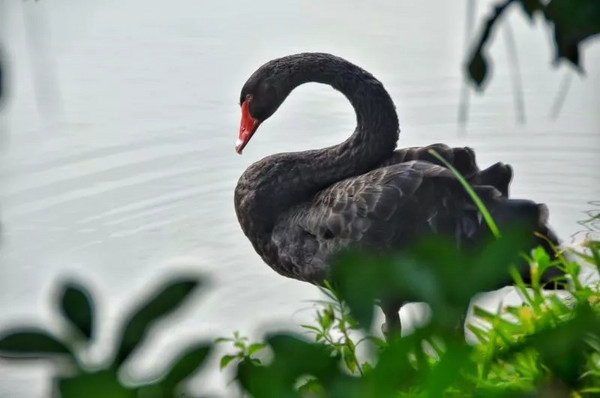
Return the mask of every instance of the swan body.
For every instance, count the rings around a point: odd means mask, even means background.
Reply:
[[[264,261],[277,272],[288,277],[320,285],[328,273],[328,259],[342,248],[356,246],[382,251],[401,249],[417,238],[431,234],[443,234],[452,237],[458,246],[470,244],[488,232],[477,210],[451,171],[441,165],[428,151],[433,148],[458,169],[468,180],[500,223],[523,216],[533,219],[539,231],[553,236],[546,226],[547,212],[544,206],[530,201],[508,199],[508,190],[512,177],[511,166],[498,163],[484,170],[478,168],[473,150],[469,148],[453,148],[440,144],[420,148],[396,149],[399,132],[398,120],[393,102],[381,83],[369,73],[344,59],[323,53],[302,53],[269,61],[252,74],[242,89],[240,100],[242,119],[236,150],[240,153],[261,124],[272,115],[295,87],[310,82],[328,84],[345,95],[355,109],[357,125],[352,135],[346,141],[328,148],[271,155],[251,165],[241,176],[235,190],[235,210],[242,229]]]

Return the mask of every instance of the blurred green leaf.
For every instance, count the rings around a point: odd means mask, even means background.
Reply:
[[[47,331],[32,327],[28,328],[15,329],[4,334],[0,339],[0,356],[5,357],[30,357],[35,358],[52,356],[58,354],[62,354],[73,355],[69,348],[63,344],[60,340],[48,333]]]
[[[478,209],[480,213],[483,217],[487,225],[494,237],[499,238],[500,236],[500,232],[495,221],[485,205],[478,195],[468,182],[454,166],[433,149],[429,149],[429,153],[437,159],[447,168],[452,171],[453,174],[460,183]],[[473,76],[479,86],[485,75],[485,71],[483,71],[483,76],[481,77],[481,81],[477,81],[477,76]],[[473,62],[477,62],[477,56],[471,60],[471,66],[473,66]],[[481,51],[478,56],[482,57]]]
[[[453,384],[462,379],[461,374],[463,372],[472,374],[473,370],[466,371],[467,366],[475,367],[470,360],[471,348],[464,343],[455,343],[450,346],[428,374],[426,384],[429,396],[434,397],[440,397],[444,396],[444,392]]]
[[[582,73],[583,69],[580,60],[580,47],[583,42],[594,36],[600,35],[600,2],[596,0],[552,0],[548,1],[536,0],[518,0],[517,2],[521,5],[521,9],[528,18],[533,21],[534,14],[539,12],[552,27],[555,51],[555,60],[566,59]],[[501,19],[504,12],[515,0],[505,0],[494,6],[492,15],[484,20],[481,33],[473,46],[473,50],[467,63],[467,70],[469,78],[474,82],[477,88],[481,88],[488,74],[488,66],[487,57],[484,53],[486,46],[492,37],[491,31]]]
[[[205,361],[211,349],[210,343],[201,343],[193,347],[188,347],[179,358],[175,359],[169,371],[160,383],[164,388],[165,391],[172,393],[179,383],[200,368]]]
[[[592,36],[596,35],[600,33],[600,2],[596,0],[551,0],[546,7],[545,17],[554,25],[554,36],[556,55],[557,59],[562,58],[566,59],[579,69],[581,70],[579,51],[579,47],[581,42]]]
[[[312,344],[294,335],[288,334],[277,334],[267,337],[266,342],[271,348],[275,357],[272,365],[284,365],[288,358],[294,358],[294,364],[286,364],[286,372],[290,378],[294,378],[304,374],[310,374],[320,379],[322,378],[326,379],[337,373],[337,363],[322,346]]]
[[[57,380],[57,386],[59,394],[61,398],[129,398],[137,397],[136,390],[124,386],[120,383],[116,372],[112,370],[104,370],[94,373],[87,373],[75,376],[76,377],[61,378]]]
[[[373,318],[374,305],[379,294],[386,288],[382,278],[383,265],[372,256],[364,252],[354,251],[348,251],[340,252],[332,262],[332,273],[331,277],[342,298],[347,302],[351,310],[353,316],[361,325],[364,329],[369,329]]]
[[[416,368],[411,362],[411,358],[414,356],[415,350],[420,350],[423,337],[427,334],[426,330],[417,330],[412,334],[402,338],[394,337],[389,343],[386,349],[382,351],[377,363],[373,370],[365,376],[365,390],[363,394],[357,396],[374,397],[388,397],[397,396],[398,391],[405,391],[416,384],[420,379],[420,375]]]
[[[525,252],[531,246],[533,239],[532,231],[524,226],[513,225],[513,227],[502,230],[502,236],[498,238],[483,244],[478,256],[475,256],[468,261],[469,269],[465,274],[465,285],[469,287],[465,293],[471,297],[476,293],[481,292],[494,290],[504,286],[512,284],[509,269],[511,265],[524,262],[521,257],[521,253]],[[527,273],[528,264],[524,264],[526,268],[521,267],[521,273]]]
[[[509,354],[532,348],[539,353],[541,362],[557,377],[564,383],[573,388],[579,388],[581,382],[580,377],[583,373],[586,362],[586,353],[590,348],[586,341],[590,334],[597,336],[600,332],[600,317],[584,304],[574,311],[574,315],[571,319],[556,326],[546,328],[533,335],[527,337],[511,347]]]
[[[195,279],[183,279],[168,283],[160,292],[138,307],[126,321],[123,333],[119,342],[117,355],[115,359],[115,364],[121,364],[126,360],[129,355],[142,341],[149,328],[157,319],[166,315],[177,308],[190,294],[198,286],[199,281]]]
[[[324,390],[320,383],[316,379],[312,378],[308,378],[307,380],[302,383],[296,388],[301,397],[310,397],[314,398],[319,397],[325,397],[326,395]]]
[[[249,356],[250,356],[265,348],[266,346],[266,344],[260,343],[252,343],[248,348],[247,352]]]
[[[348,369],[353,373],[357,370],[358,363],[357,362],[356,357],[354,353],[349,347],[345,346],[343,346],[342,351],[342,355],[345,363]]]
[[[269,337],[265,340],[273,352],[273,360],[268,364],[259,366],[246,359],[238,365],[237,379],[245,390],[249,392],[252,396],[265,398],[294,397],[298,395],[294,388],[299,377],[311,376],[321,383],[327,383],[336,380],[339,375],[337,359],[330,356],[327,349],[321,345],[308,342],[293,335],[285,334],[277,334]]]
[[[544,5],[540,0],[518,0],[521,4],[523,10],[532,21],[535,12],[543,9]]]
[[[488,62],[482,51],[477,51],[470,59],[467,66],[468,73],[472,80],[475,84],[477,88],[481,88],[485,80],[488,75]]]
[[[333,310],[331,306],[327,306],[323,311],[318,313],[319,318],[321,326],[324,330],[326,330],[330,328],[334,319],[334,314]]]
[[[236,356],[234,355],[223,355],[221,358],[219,365],[220,369],[224,369],[230,362],[236,358]]]
[[[68,283],[63,287],[63,291],[61,297],[61,305],[60,309],[63,314],[72,324],[79,331],[89,340],[92,336],[94,324],[94,307],[92,298],[85,288],[75,283]]]

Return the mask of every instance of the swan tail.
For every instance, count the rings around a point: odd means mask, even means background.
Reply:
[[[531,232],[530,238],[530,242],[526,242],[526,247],[530,250],[536,247],[541,246],[552,259],[557,259],[557,249],[560,244],[558,237],[548,224],[549,212],[546,204],[539,204],[529,200],[512,199],[502,198],[494,205],[490,206],[490,213],[501,231],[515,226],[519,226]],[[557,267],[549,267],[541,277],[541,282],[546,283],[564,275]],[[520,273],[523,278],[525,283],[531,283],[531,274],[529,264],[524,262],[518,266]]]
[[[498,190],[504,198],[509,196],[509,188],[513,175],[513,171],[510,165],[499,162],[481,171],[474,177],[472,182],[478,185],[491,186]]]

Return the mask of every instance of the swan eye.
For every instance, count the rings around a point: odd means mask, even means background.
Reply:
[[[244,96],[242,95],[241,99],[240,97],[240,101],[239,105],[241,106],[244,102],[248,101],[248,102],[252,100],[253,96],[251,94],[247,94]]]
[[[252,94],[248,94],[244,95],[242,93],[242,96],[240,98],[240,105],[241,107],[243,103],[252,99]]]

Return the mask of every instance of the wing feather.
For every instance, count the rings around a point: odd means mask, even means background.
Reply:
[[[419,219],[426,220],[432,217],[426,213],[436,213],[436,201],[430,199],[440,197],[433,192],[446,186],[437,182],[433,185],[432,180],[446,179],[450,183],[454,182],[453,176],[447,169],[427,162],[410,161],[377,169],[365,174],[338,182],[318,193],[313,200],[291,209],[280,218],[272,234],[272,243],[277,249],[280,261],[293,277],[309,280],[322,278],[326,269],[326,262],[330,255],[349,245],[368,246],[380,248],[397,248],[400,243],[409,242],[406,238],[416,227]]]

